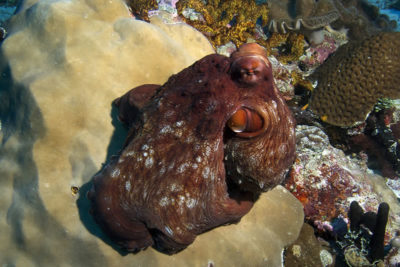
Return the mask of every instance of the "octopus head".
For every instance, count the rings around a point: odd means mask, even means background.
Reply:
[[[241,46],[238,51],[234,52],[231,56],[232,61],[231,72],[232,78],[240,83],[244,85],[251,86],[255,86],[263,80],[267,80],[272,78],[271,65],[267,58],[267,54],[265,49],[259,45],[255,43],[249,43]]]

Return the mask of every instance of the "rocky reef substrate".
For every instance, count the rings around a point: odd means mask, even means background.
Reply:
[[[49,266],[58,263],[77,266],[155,266],[159,265],[192,266],[227,266],[256,265],[280,266],[283,247],[295,240],[303,223],[303,212],[301,204],[286,190],[279,187],[261,197],[253,209],[239,224],[221,227],[200,236],[189,248],[174,256],[167,256],[152,249],[136,254],[127,254],[114,246],[97,227],[89,213],[89,206],[86,196],[92,177],[110,157],[120,149],[126,134],[111,105],[111,101],[133,87],[147,83],[164,83],[171,74],[178,72],[200,58],[213,52],[211,45],[200,33],[185,24],[165,24],[156,16],[151,18],[151,23],[134,20],[123,1],[84,0],[62,1],[39,0],[26,2],[11,20],[8,36],[1,46],[0,63],[2,74],[0,81],[0,110],[1,122],[0,171],[0,262],[8,266]]]

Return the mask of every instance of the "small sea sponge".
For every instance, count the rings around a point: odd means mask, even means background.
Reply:
[[[400,98],[400,32],[391,32],[389,33],[381,33],[356,43],[349,43],[339,48],[336,53],[332,56],[313,74],[313,78],[318,80],[318,86],[313,92],[309,107],[315,113],[320,116],[323,121],[337,126],[350,127],[365,121],[366,118],[379,98],[389,98],[393,99]]]

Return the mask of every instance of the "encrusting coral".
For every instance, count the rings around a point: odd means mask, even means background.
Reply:
[[[365,121],[366,118],[379,98],[390,98],[394,99],[400,97],[400,77],[399,73],[400,69],[400,33],[396,32],[390,33],[381,33],[358,43],[349,43],[343,46],[320,67],[316,71],[313,75],[313,78],[318,80],[318,86],[313,92],[309,107],[314,112],[324,121],[333,125],[346,127],[350,127]]]
[[[295,61],[299,59],[304,53],[305,45],[304,35],[294,32],[290,32],[285,34],[273,33],[270,38],[269,37],[266,41],[262,41],[258,42],[266,47],[268,51],[269,51],[277,57],[277,59],[283,63],[287,63],[291,61]],[[274,48],[278,48],[276,49],[279,50],[279,53],[274,54]]]
[[[203,17],[197,20],[192,20],[184,18],[185,22],[193,26],[207,36],[215,48],[216,47],[227,43],[230,41],[234,42],[237,47],[246,42],[248,38],[254,35],[256,23],[261,18],[261,25],[266,27],[267,23],[268,13],[269,13],[267,4],[258,4],[253,0],[247,0],[243,1],[235,0],[211,0],[206,3],[202,1],[192,0],[180,0],[176,5],[178,12],[182,16],[185,10],[192,9]]]
[[[126,0],[126,2],[130,9],[133,14],[140,17],[140,18],[144,20],[149,21],[148,12],[151,10],[157,9],[158,5],[157,0]]]

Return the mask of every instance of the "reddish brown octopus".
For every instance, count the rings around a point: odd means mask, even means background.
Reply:
[[[144,85],[134,89],[113,102],[119,109],[119,117],[130,129],[124,148],[118,157],[114,157],[93,179],[93,186],[88,195],[92,203],[92,213],[97,222],[111,239],[128,251],[136,252],[149,246],[169,254],[175,253],[189,246],[199,234],[221,225],[238,222],[252,207],[260,193],[268,190],[281,183],[294,158],[295,143],[294,118],[274,84],[270,65],[263,48],[255,44],[245,44],[230,57],[214,54],[205,57],[173,76],[163,85]]]

